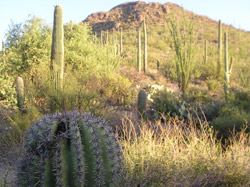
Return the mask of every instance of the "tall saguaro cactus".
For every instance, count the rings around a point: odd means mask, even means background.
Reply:
[[[205,44],[204,57],[204,64],[207,64],[207,40],[205,40]]]
[[[144,73],[148,72],[147,71],[147,32],[145,18],[143,21],[144,35]]]
[[[22,77],[17,77],[16,81],[16,85],[17,101],[17,105],[20,110],[22,110],[24,107],[24,101],[25,97],[24,92],[24,83]]]
[[[55,83],[55,89],[58,90],[58,88],[62,88],[63,86],[64,65],[64,38],[63,19],[63,11],[62,9],[58,4],[55,8],[54,15],[53,34],[52,42],[51,59],[51,68],[53,76]]]
[[[138,72],[141,72],[141,39],[140,32],[140,28],[138,28],[138,49],[137,54],[138,52],[137,57],[137,64]]]
[[[3,39],[2,42],[2,51],[3,59],[3,63],[5,63],[6,59],[5,60],[6,56],[5,49],[5,43]]]
[[[225,58],[224,56],[225,62],[225,68],[224,83],[224,90],[226,103],[228,100],[228,92],[230,91],[228,91],[230,79],[229,80],[231,73],[232,69],[233,57],[231,57],[231,61],[229,65],[228,62],[228,41],[227,34],[225,31],[224,36],[224,44]]]
[[[222,27],[221,20],[219,20],[218,27],[218,54],[217,69],[217,79],[220,75],[221,70],[222,58]]]
[[[120,30],[120,55],[122,55],[123,47],[123,41],[122,28]]]

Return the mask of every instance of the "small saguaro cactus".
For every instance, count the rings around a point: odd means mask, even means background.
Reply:
[[[160,69],[160,62],[158,58],[157,60],[157,71],[161,70]]]
[[[54,14],[53,34],[52,41],[51,60],[51,69],[55,83],[55,89],[58,90],[58,89],[63,87],[64,64],[64,38],[63,19],[63,12],[62,8],[58,5],[55,7]]]
[[[144,35],[144,73],[148,72],[147,71],[147,32],[145,18],[143,21]]]
[[[28,132],[26,139],[26,149],[25,156],[21,163],[19,168],[18,181],[20,187],[35,186],[44,186],[48,187],[63,186],[71,187],[76,186],[82,187],[86,186],[90,187],[103,186],[115,186],[120,182],[120,178],[122,163],[120,147],[108,124],[101,119],[95,117],[91,114],[81,113],[76,111],[60,114],[54,114],[45,116],[35,123]]]
[[[218,54],[217,69],[217,79],[220,75],[221,70],[222,58],[222,27],[221,20],[219,20],[218,25]]]
[[[137,54],[138,52],[137,57],[137,65],[138,71],[140,74],[141,70],[141,39],[140,32],[140,28],[138,28],[138,45]]]
[[[231,74],[232,68],[233,58],[232,56],[230,64],[228,64],[228,41],[227,34],[225,31],[224,36],[224,43],[225,59],[224,57],[225,61],[225,69],[224,84],[224,90],[226,103],[228,100],[228,90],[230,79],[229,79]]]
[[[138,107],[139,115],[144,119],[146,119],[146,112],[147,98],[147,94],[145,90],[140,90],[139,94],[138,95]]]
[[[24,83],[22,77],[17,77],[16,81],[16,85],[17,101],[17,105],[20,110],[22,110],[24,107],[24,102],[25,98],[24,91]]]

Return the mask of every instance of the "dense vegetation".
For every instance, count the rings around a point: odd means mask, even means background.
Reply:
[[[250,107],[248,103],[250,99],[250,69],[247,65],[250,61],[250,34],[222,24],[222,35],[218,34],[218,23],[206,19],[202,22],[197,16],[193,16],[189,13],[183,14],[184,19],[171,15],[167,17],[164,25],[156,25],[149,20],[144,20],[137,29],[127,28],[93,33],[89,25],[83,23],[75,24],[71,22],[64,25],[64,60],[63,87],[55,90],[51,74],[51,60],[52,28],[41,19],[34,16],[29,17],[24,23],[17,24],[11,23],[10,28],[6,35],[0,57],[0,151],[3,152],[16,145],[22,145],[26,130],[41,116],[55,112],[77,111],[90,112],[109,120],[116,130],[120,143],[123,147],[124,167],[122,181],[125,186],[135,186],[139,184],[149,186],[163,186],[167,183],[171,186],[236,186],[249,185],[250,172],[249,157],[250,159],[249,134]],[[0,177],[0,187],[8,184],[7,176]],[[224,37],[226,31],[228,38]],[[229,63],[232,56],[233,62]]]

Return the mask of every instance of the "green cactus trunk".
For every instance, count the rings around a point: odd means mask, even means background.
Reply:
[[[146,112],[147,98],[147,94],[145,90],[140,90],[139,94],[138,95],[138,106],[139,116],[141,116],[145,121],[146,117]]]
[[[204,64],[207,64],[207,40],[205,40],[205,44],[204,57]]]
[[[120,30],[120,55],[122,55],[123,49],[123,41],[122,28]]]
[[[101,29],[100,36],[100,44],[102,48],[103,46],[103,36],[102,31]]]
[[[62,114],[55,114],[44,117],[32,126],[26,138],[26,154],[20,166],[18,178],[20,187],[33,186],[44,186],[48,187],[61,186],[93,187],[98,186],[119,186],[122,161],[120,147],[107,123],[102,120],[103,119],[93,117],[92,114],[79,113],[75,111]]]
[[[21,110],[24,108],[25,93],[24,95],[24,83],[22,78],[21,77],[17,77],[16,81],[16,85],[17,101],[17,105],[20,111]]]
[[[140,74],[141,70],[141,40],[140,31],[140,27],[138,30],[138,44],[137,59],[137,65],[138,71]]]
[[[218,54],[217,69],[217,78],[219,78],[221,73],[222,56],[222,27],[221,20],[219,20],[218,27]]]
[[[231,61],[229,65],[228,60],[228,39],[226,31],[224,34],[224,44],[225,58],[224,56],[225,63],[225,67],[224,84],[224,90],[225,98],[226,102],[228,102],[228,98],[229,90],[228,91],[230,81],[230,77],[232,69],[233,59],[233,57],[231,57]]]
[[[3,39],[2,42],[2,51],[3,61],[4,65],[6,61],[6,56],[5,47],[5,43]]]
[[[118,53],[117,42],[117,37],[116,33],[114,33],[113,38],[114,52],[115,57],[116,57]]]
[[[144,73],[148,72],[147,71],[147,31],[146,27],[145,18],[143,22],[144,34]]]
[[[63,19],[63,11],[62,9],[58,4],[55,8],[54,15],[53,34],[52,42],[51,59],[51,68],[53,76],[53,78],[55,82],[55,88],[57,91],[60,87],[61,90],[63,87],[64,64],[64,38]]]

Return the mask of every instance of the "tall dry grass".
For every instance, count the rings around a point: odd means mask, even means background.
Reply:
[[[124,121],[122,135],[120,142],[123,147],[124,163],[124,168],[125,172],[122,184],[126,186],[210,186],[250,186],[250,136],[243,131],[233,135],[228,143],[227,147],[223,146],[215,137],[213,129],[209,127],[208,123],[204,123],[200,122],[198,129],[192,122],[185,128],[179,120],[171,119],[167,122],[163,123],[159,121],[153,124],[147,124],[140,125],[133,122],[128,118]]]

